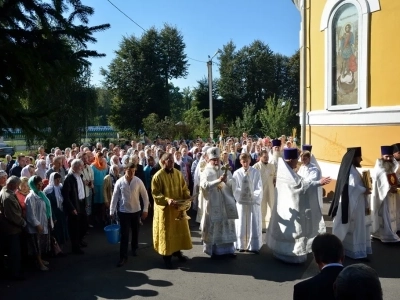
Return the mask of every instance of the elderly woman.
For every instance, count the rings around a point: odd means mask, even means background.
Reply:
[[[176,151],[173,155],[174,155],[174,161],[179,167],[182,174],[187,185],[188,187],[189,185],[189,177],[188,172],[189,168],[187,163],[185,163],[182,159],[182,155],[180,151]]]
[[[111,202],[111,199],[116,181],[119,179],[119,166],[114,164],[110,168],[109,174],[104,177],[103,194],[104,198],[104,202],[107,208],[108,208]]]
[[[52,214],[51,205],[49,200],[44,193],[40,191],[42,186],[42,177],[35,175],[28,180],[28,184],[31,190],[25,199],[26,209],[27,230],[29,234],[28,245],[29,254],[34,255],[36,259],[39,270],[44,271],[50,270],[47,266],[49,263],[41,259],[41,254],[50,251],[49,235],[50,227],[52,223]]]
[[[22,215],[25,219],[26,215],[26,209],[25,200],[27,195],[29,194],[30,190],[28,183],[29,178],[25,177],[21,177],[20,180],[21,180],[18,188],[15,194],[21,207],[22,211]]]
[[[103,194],[104,178],[107,174],[108,168],[106,161],[101,152],[95,154],[94,161],[91,166],[93,170],[94,176],[94,182],[93,180],[94,188],[94,216],[98,222],[106,222],[106,214]]]
[[[63,197],[61,193],[62,184],[61,183],[61,174],[55,172],[50,175],[49,183],[43,191],[47,197],[50,201],[53,214],[54,218],[54,228],[53,235],[57,241],[60,246],[64,245],[68,241],[68,236],[67,223],[66,216],[63,209]]]
[[[34,165],[30,164],[28,165],[26,165],[21,171],[21,177],[25,177],[29,178],[35,175],[35,169]]]
[[[46,165],[46,161],[44,159],[40,159],[36,161],[36,167],[35,174],[41,177],[42,178],[46,178],[46,174],[47,170]]]

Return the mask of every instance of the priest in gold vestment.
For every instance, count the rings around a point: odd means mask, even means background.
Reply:
[[[174,268],[171,262],[172,256],[176,256],[182,262],[186,261],[187,257],[182,254],[181,250],[188,250],[192,248],[192,244],[188,220],[175,220],[179,214],[177,200],[183,200],[190,199],[190,192],[183,177],[182,173],[173,169],[174,163],[173,155],[169,153],[165,153],[161,159],[164,167],[155,174],[152,180],[151,188],[154,202],[153,237],[153,242],[154,248],[159,254],[163,256],[166,268],[170,269]]]

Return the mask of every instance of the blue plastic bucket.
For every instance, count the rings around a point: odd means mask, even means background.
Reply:
[[[116,244],[120,242],[120,225],[116,224],[113,224],[106,226],[104,229],[107,239],[108,243],[112,244]]]

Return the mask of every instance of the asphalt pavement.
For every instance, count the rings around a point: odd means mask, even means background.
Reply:
[[[292,299],[293,285],[301,280],[317,274],[318,270],[310,253],[306,263],[299,265],[288,265],[274,259],[270,250],[264,245],[259,255],[250,253],[238,253],[237,259],[212,260],[202,252],[199,228],[193,217],[190,222],[193,244],[193,249],[184,252],[191,260],[181,264],[176,258],[172,261],[178,268],[174,270],[165,270],[162,258],[153,250],[151,221],[146,219],[140,233],[138,256],[129,258],[127,264],[120,268],[115,267],[119,257],[119,245],[108,245],[102,228],[92,228],[86,239],[88,246],[85,250],[85,254],[77,256],[71,254],[62,258],[49,258],[51,271],[47,272],[36,271],[33,267],[26,270],[27,281],[0,281],[0,299],[33,299],[75,299],[79,300],[110,299],[134,299],[147,298],[171,300],[176,299],[193,299],[200,300],[217,299],[228,300],[245,299],[249,300],[264,299],[276,300]],[[378,241],[373,240],[373,253],[370,264],[380,275],[385,299],[400,299],[400,247],[385,245]],[[345,265],[357,263],[357,261],[346,259]],[[326,216],[327,226],[331,228],[331,223]],[[324,207],[325,214],[329,204],[325,202]]]

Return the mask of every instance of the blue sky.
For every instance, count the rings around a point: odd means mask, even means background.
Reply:
[[[291,0],[205,0],[201,1],[187,0],[110,0],[114,4],[142,27],[146,29],[154,26],[160,30],[165,22],[176,27],[182,33],[186,47],[186,53],[188,57],[198,60],[205,61],[224,45],[231,40],[235,43],[238,49],[258,39],[266,43],[273,51],[286,55],[292,55],[298,48],[299,42],[300,14]],[[89,44],[89,49],[93,49],[106,54],[105,58],[92,59],[92,83],[99,86],[104,78],[98,73],[101,67],[106,68],[115,56],[115,52],[119,47],[122,37],[133,35],[140,37],[144,31],[122,14],[106,0],[83,0],[84,4],[93,7],[96,11],[90,19],[90,25],[111,24],[111,29],[94,35],[98,40],[96,44]],[[174,85],[181,88],[197,86],[197,81],[208,75],[206,63],[189,59],[189,73],[186,79],[173,80]],[[218,77],[218,68],[214,64],[213,71],[213,78]]]

